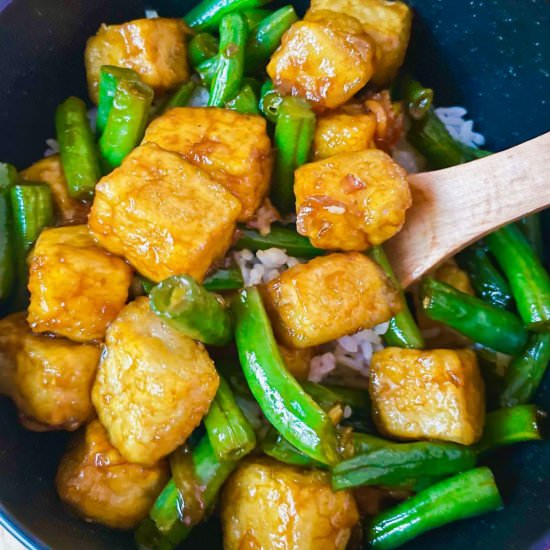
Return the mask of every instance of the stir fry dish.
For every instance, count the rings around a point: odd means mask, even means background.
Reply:
[[[69,513],[112,529],[131,530],[139,550],[168,550],[181,546],[200,522],[221,522],[225,550],[298,550],[393,549],[432,529],[503,507],[503,501],[487,458],[500,447],[539,439],[544,412],[532,404],[550,358],[550,278],[542,264],[539,221],[535,215],[496,231],[438,267],[412,288],[400,288],[382,244],[401,230],[413,205],[407,173],[451,166],[488,155],[460,108],[435,109],[434,94],[402,69],[414,18],[410,7],[398,0],[315,0],[301,17],[292,5],[270,10],[266,0],[203,0],[178,18],[147,17],[117,25],[105,24],[86,42],[85,61],[91,105],[71,96],[55,112],[56,137],[45,157],[26,169],[0,163],[0,392],[12,400],[25,430],[74,432],[58,469],[54,487]]]

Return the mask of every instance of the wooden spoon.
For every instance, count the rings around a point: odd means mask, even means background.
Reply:
[[[410,175],[409,180],[414,204],[407,213],[406,222],[401,232],[387,242],[384,246],[398,278],[404,288],[443,261],[478,239],[504,225],[550,206],[550,132],[512,148],[472,162],[441,170]]]

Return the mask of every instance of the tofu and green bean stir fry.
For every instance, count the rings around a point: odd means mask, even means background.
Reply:
[[[204,0],[179,18],[150,17],[118,24],[105,24],[86,42],[85,59],[90,101],[69,96],[55,112],[56,137],[47,156],[21,171],[8,164],[0,164],[0,391],[13,401],[25,429],[75,431],[58,468],[54,486],[67,508],[87,521],[134,532],[137,548],[167,550],[180,546],[200,522],[221,521],[225,550],[338,550],[361,548],[391,549],[444,524],[499,509],[504,504],[486,458],[499,447],[538,439],[542,412],[532,403],[550,357],[550,279],[541,262],[541,237],[536,216],[500,229],[440,266],[413,288],[401,289],[382,246],[403,227],[412,201],[406,171],[447,167],[489,154],[446,125],[433,106],[434,93],[402,70],[413,18],[411,8],[399,0],[314,0],[302,18],[291,5],[270,9],[265,0]],[[464,112],[454,107],[446,115],[456,126]]]

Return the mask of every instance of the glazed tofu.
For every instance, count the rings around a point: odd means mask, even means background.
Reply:
[[[51,190],[54,201],[57,217],[61,225],[82,224],[86,223],[90,207],[89,203],[79,201],[69,196],[66,180],[63,171],[59,155],[53,155],[42,159],[21,172],[20,174],[22,178],[29,181],[44,182],[48,184]]]
[[[382,85],[387,84],[393,80],[403,62],[409,42],[412,19],[412,10],[404,2],[391,0],[311,0],[311,11],[331,10],[354,17],[362,24],[364,31],[374,39],[377,49],[377,55],[374,74],[372,79],[375,84]]]
[[[343,104],[365,86],[373,74],[375,49],[371,38],[365,33],[357,19],[346,14],[323,10],[316,12],[308,12],[303,20],[293,24],[283,36],[281,44],[272,57],[267,67],[267,71],[276,89],[284,95],[299,96],[311,102],[318,111],[335,108]]]
[[[375,353],[370,366],[369,392],[372,400],[375,421],[379,430],[390,437],[409,439],[430,439],[450,441],[466,445],[474,444],[481,436],[484,424],[485,407],[484,398],[484,386],[479,370],[475,353],[471,350],[448,350],[442,349],[425,351],[390,347]]]
[[[100,180],[97,185],[89,221],[90,230],[102,246],[113,253],[123,256],[144,276],[157,282],[176,274],[187,274],[200,281],[214,261],[222,257],[229,248],[241,209],[239,201],[221,185],[215,182],[203,171],[188,162],[179,155],[162,149],[154,144],[145,144],[135,149],[123,162],[121,166]]]
[[[66,337],[78,342],[89,341],[103,338],[108,324],[115,318],[126,302],[132,278],[132,270],[124,261],[96,245],[86,225],[78,225],[47,229],[41,233],[29,258],[29,279],[30,303],[28,313],[28,322],[34,332],[49,332]]]
[[[321,160],[342,153],[350,153],[375,148],[374,141],[376,129],[376,118],[374,113],[364,113],[350,114],[342,112],[333,112],[318,117],[312,148],[314,160]]]
[[[310,364],[312,359],[316,352],[316,348],[310,348],[296,349],[287,347],[283,345],[279,345],[279,351],[289,372],[298,380],[307,380],[310,370]]]
[[[102,25],[96,35],[88,39],[85,52],[85,61],[90,99],[96,103],[98,102],[98,89],[100,70],[102,65],[112,65],[132,69],[138,73],[142,81],[150,86],[158,93],[162,93],[175,87],[189,78],[189,74],[186,43],[186,36],[189,32],[182,19],[153,18],[130,21],[119,25]]]
[[[54,338],[33,334],[25,321],[25,314],[14,314],[0,321],[0,390],[12,398],[18,408],[20,419],[23,425],[29,429],[38,431],[51,430],[74,430],[93,416],[93,410],[90,394],[99,360],[100,350],[98,345],[74,343],[64,338]]]
[[[294,190],[296,195],[297,227],[299,233],[310,238],[313,245],[320,248],[363,251],[388,239],[400,230],[404,223],[406,210],[411,206],[412,201],[405,171],[388,155],[376,148],[350,153],[344,153],[299,167],[295,172]]]
[[[242,463],[228,481],[223,491],[221,509],[224,550],[256,549],[345,550],[351,534],[351,528],[360,520],[353,495],[348,491],[332,492],[328,472],[302,469],[267,459],[259,458]]]
[[[102,355],[92,396],[99,419],[106,428],[111,442],[128,461],[151,465],[181,445],[198,425],[208,410],[217,390],[219,379],[211,359],[203,346],[167,325],[150,310],[148,298],[142,297],[126,306],[107,332],[105,349]]]
[[[146,517],[155,500],[169,478],[169,469],[166,461],[161,461],[149,467],[128,462],[110,443],[105,430],[99,421],[95,420],[88,424],[83,432],[76,434],[60,463],[56,478],[56,487],[61,500],[68,505],[85,520],[100,523],[109,527],[119,529],[131,529]]]
[[[246,221],[251,218],[262,202],[268,191],[271,177],[272,163],[271,143],[266,130],[266,122],[263,117],[241,114],[232,110],[213,108],[184,108],[173,108],[152,122],[147,130],[143,141],[155,143],[164,149],[178,153],[191,163],[208,173],[213,180],[221,184],[240,201],[242,208],[238,221]]]
[[[398,293],[375,262],[360,253],[336,253],[314,259],[305,264],[299,264],[282,273],[279,277],[260,287],[264,303],[272,322],[276,334],[280,342],[289,347],[302,348],[312,347],[360,330],[370,328],[390,319],[401,308]]]

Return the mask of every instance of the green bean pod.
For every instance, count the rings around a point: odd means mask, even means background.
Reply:
[[[210,86],[210,95],[208,105],[215,107],[223,107],[225,103],[237,94],[241,86],[244,72],[244,57],[248,31],[246,22],[240,14],[230,14],[223,17],[220,24],[220,45],[216,70]]]
[[[311,468],[326,468],[326,465],[311,458],[297,449],[285,439],[273,428],[272,426],[262,440],[260,446],[262,451],[267,455],[281,462],[295,466]]]
[[[260,94],[259,108],[266,119],[273,123],[276,123],[279,109],[283,100],[283,98],[274,88],[271,80],[266,80],[262,86]]]
[[[261,7],[271,0],[203,0],[187,13],[184,19],[188,25],[196,30],[205,31],[215,31],[220,24],[223,17],[229,14],[236,13],[241,13]]]
[[[196,67],[205,61],[217,55],[219,47],[219,40],[210,33],[199,33],[191,39],[188,45],[188,57],[192,67]]]
[[[234,97],[225,104],[225,108],[231,109],[243,114],[259,115],[260,113],[258,105],[258,100],[255,93],[250,84],[244,84],[235,97]]]
[[[466,270],[473,287],[479,297],[494,306],[506,309],[510,307],[512,301],[512,297],[510,287],[505,279],[496,268],[483,247],[479,245],[474,245],[459,253],[456,258],[461,268]]]
[[[294,7],[289,4],[270,14],[261,21],[257,25],[248,41],[245,60],[246,71],[252,73],[257,73],[265,70],[265,67],[270,57],[279,45],[283,35],[298,19]]]
[[[519,314],[529,329],[534,331],[546,332],[550,330],[550,276],[541,263],[535,252],[517,226],[512,224],[501,228],[485,238],[491,252],[496,258],[507,278],[514,296]]]
[[[373,549],[380,550],[390,550],[398,547],[423,533],[451,522],[475,516],[501,508],[502,500],[491,471],[485,467],[470,470],[439,482],[420,492],[414,496],[376,516],[366,530],[366,537]]]
[[[517,222],[524,235],[539,258],[542,258],[544,253],[544,246],[541,225],[541,221],[540,214],[532,214],[532,215],[522,218]]]
[[[531,401],[541,383],[547,368],[550,361],[550,333],[531,334],[526,347],[521,354],[515,357],[508,366],[505,376],[504,385],[500,397],[500,404],[504,407],[510,407]]]
[[[420,330],[410,310],[404,293],[394,273],[391,265],[382,247],[376,246],[369,251],[370,256],[374,259],[399,291],[402,308],[395,316],[391,318],[388,329],[383,336],[383,338],[387,346],[407,348],[422,349],[425,344]]]
[[[442,322],[475,341],[501,352],[513,355],[521,352],[527,340],[527,334],[520,320],[510,312],[492,306],[479,299],[459,291],[449,285],[427,277],[421,284],[421,302],[424,313],[433,320]]]
[[[235,339],[242,368],[251,391],[267,419],[286,440],[308,456],[324,464],[332,465],[338,461],[336,432],[330,418],[310,397],[288,371],[281,356],[259,293],[257,288],[252,287],[240,291],[233,302],[233,310],[235,322]]]
[[[274,133],[275,159],[274,174],[271,198],[278,210],[284,214],[295,211],[294,178],[295,169],[307,162],[309,157],[315,129],[316,119],[315,115],[307,102],[299,98],[287,96],[282,101],[279,107]]]
[[[518,405],[497,410],[487,414],[482,437],[474,447],[477,453],[482,454],[488,451],[492,451],[501,447],[523,442],[541,440],[542,438],[540,431],[539,420],[539,412],[535,405]]]
[[[206,290],[190,276],[184,275],[170,276],[150,290],[150,305],[152,310],[171,326],[189,337],[210,345],[225,345],[230,342],[232,335],[232,325],[229,311],[221,297]]]
[[[408,114],[415,120],[420,120],[426,115],[432,106],[434,94],[432,89],[423,87],[418,81],[414,80],[409,77],[404,77],[399,85],[401,95],[405,98],[406,106]]]
[[[370,414],[370,401],[368,392],[351,388],[322,384],[306,381],[300,383],[304,389],[326,412],[337,405],[348,406],[357,411],[362,411]]]
[[[218,68],[219,56],[217,55],[205,60],[198,65],[197,65],[195,69],[201,80],[202,85],[207,88],[210,89],[212,83],[216,75]]]
[[[242,288],[244,283],[240,269],[236,267],[229,267],[231,268],[217,270],[205,279],[202,284],[205,289],[212,292],[235,290]]]
[[[108,172],[119,166],[127,155],[135,148],[142,138],[148,121],[150,109],[154,94],[150,87],[140,82],[123,80],[118,85],[105,128],[99,140],[99,149],[105,170]]]
[[[220,384],[216,396],[204,421],[206,430],[215,453],[220,461],[237,460],[249,453],[256,446],[256,437],[254,431],[240,409],[236,402],[230,387],[224,378],[220,377]]]
[[[338,490],[367,485],[397,486],[414,479],[449,475],[470,469],[476,465],[477,454],[470,448],[452,443],[415,442],[416,443],[389,443],[380,448],[364,454],[359,454],[352,458],[341,462],[332,469],[332,483],[333,489]]]
[[[307,237],[302,236],[297,233],[294,226],[284,226],[277,224],[272,224],[270,233],[264,236],[257,230],[248,228],[245,226],[239,226],[239,237],[233,248],[240,250],[247,249],[255,252],[259,250],[266,250],[274,247],[283,249],[291,256],[300,258],[309,259],[325,254],[326,251],[316,248],[312,245]]]
[[[56,134],[60,150],[61,161],[68,188],[69,195],[74,198],[81,199],[88,199],[92,197],[95,186],[101,175],[101,170],[97,150],[87,116],[86,104],[76,97],[70,97],[58,106],[55,117]]]
[[[119,84],[122,80],[130,81],[140,81],[139,75],[134,71],[130,69],[108,65],[103,65],[100,70],[99,85],[99,96],[96,121],[96,133],[99,137],[103,132],[107,123],[108,117],[112,107],[116,91]]]
[[[178,107],[182,107],[187,106],[191,97],[197,86],[194,81],[191,80],[181,85],[177,91],[173,94],[163,106],[159,114],[161,114],[173,108]]]
[[[4,163],[0,163],[0,302],[4,302],[9,297],[13,287],[15,279],[14,252],[14,232],[12,212],[10,197],[10,190],[18,181],[18,173],[14,166]]]

